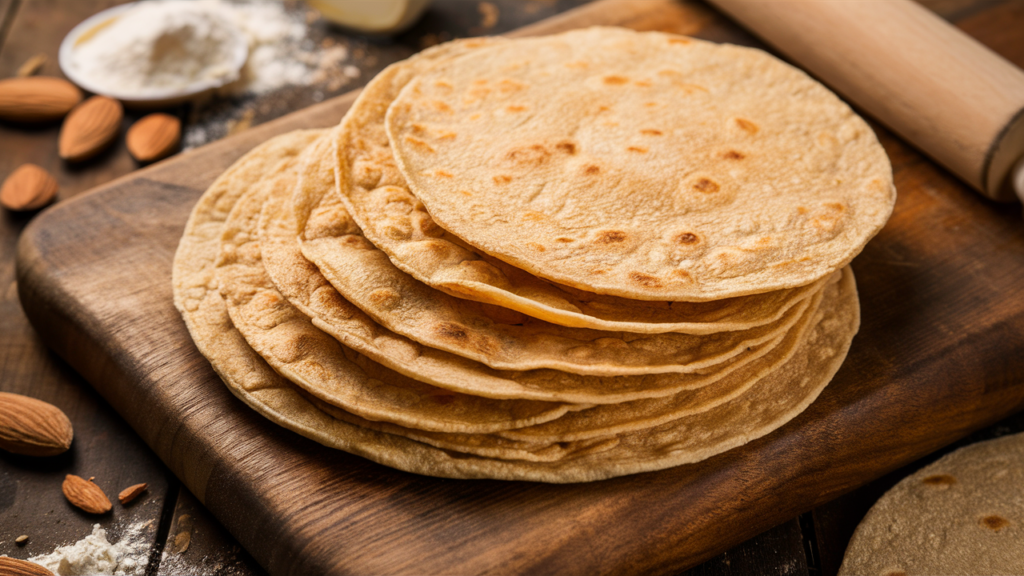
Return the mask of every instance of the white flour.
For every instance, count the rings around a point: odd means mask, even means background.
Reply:
[[[234,55],[239,44],[245,42],[244,38],[227,13],[214,3],[174,1],[143,2],[124,13],[111,24],[103,28],[73,52],[73,65],[98,88],[116,94],[146,95],[185,88],[199,81],[230,81],[238,78],[237,61]]]
[[[141,3],[90,38],[73,52],[74,67],[97,85],[114,93],[144,96],[148,93],[181,89],[199,80],[218,79],[231,83],[220,92],[228,94],[265,93],[287,85],[308,85],[322,78],[325,70],[348,58],[348,53],[340,46],[327,54],[322,54],[306,40],[307,28],[300,15],[289,14],[280,2],[230,2],[226,0],[159,0]],[[233,51],[239,32],[249,48],[248,59],[240,72],[232,67]]]
[[[106,532],[99,524],[94,524],[92,533],[76,543],[58,548],[50,554],[30,558],[29,561],[42,565],[59,576],[95,575],[121,575],[128,576],[143,575],[147,566],[149,545],[143,536],[144,530],[148,523],[138,523],[130,526],[115,545],[108,542]]]

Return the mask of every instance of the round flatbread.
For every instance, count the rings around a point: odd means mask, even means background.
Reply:
[[[674,332],[696,334],[745,330],[776,321],[791,307],[821,286],[817,283],[792,289],[702,303],[637,301],[602,295],[553,284],[480,252],[437,225],[409,189],[394,160],[385,128],[386,110],[407,83],[439,62],[497,43],[499,39],[473,40],[446,43],[387,67],[365,87],[336,132],[337,190],[350,215],[373,244],[383,251],[399,269],[430,286],[459,297],[510,308],[536,318],[565,326],[638,333]]]
[[[1007,576],[1024,574],[1024,434],[1017,434],[964,446],[905,478],[880,498],[858,526],[847,549],[839,574],[843,576],[973,576],[981,574]]]
[[[641,300],[709,301],[802,286],[824,277],[848,263],[887,221],[896,197],[889,160],[869,126],[831,92],[804,73],[759,50],[711,43],[658,32],[641,33],[617,28],[590,28],[557,35],[504,42],[439,64],[410,81],[388,110],[386,123],[393,154],[410,188],[438,225],[478,249],[536,276],[583,290]]]
[[[174,301],[197,345],[233,393],[270,420],[317,441],[409,472],[453,478],[487,478],[565,483],[597,480],[621,475],[661,469],[706,458],[758,438],[790,420],[814,400],[840,366],[859,323],[859,311],[853,275],[845,268],[836,305],[828,314],[820,310],[812,322],[814,327],[804,344],[792,358],[742,396],[709,411],[640,432],[624,434],[613,448],[555,462],[534,462],[492,459],[439,449],[403,437],[371,430],[331,417],[313,405],[251,349],[233,325],[215,283],[213,267],[228,210],[256,179],[230,177],[240,171],[260,171],[262,165],[295,155],[317,135],[316,131],[284,135],[262,145],[235,164],[204,193],[188,222],[173,265]]]
[[[291,189],[286,182],[272,189],[262,209],[259,234],[262,262],[278,290],[319,328],[370,359],[422,382],[457,392],[490,398],[514,398],[590,404],[610,404],[642,399],[668,396],[687,390],[695,390],[713,383],[771,352],[783,336],[744,351],[731,360],[691,374],[672,373],[632,376],[582,376],[553,370],[509,371],[495,370],[470,359],[422,345],[383,327],[340,295],[313,264],[303,256],[296,235],[296,224],[290,208]],[[333,185],[334,173],[330,162],[321,161],[330,144],[322,138],[307,149],[300,164],[297,185],[326,191]]]

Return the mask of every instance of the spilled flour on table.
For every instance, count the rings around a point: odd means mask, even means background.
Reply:
[[[92,533],[75,543],[59,547],[50,554],[32,557],[28,560],[43,566],[59,576],[97,575],[140,576],[144,574],[148,563],[149,543],[145,535],[145,530],[151,522],[138,522],[127,527],[119,540],[113,544],[108,541],[106,531],[97,524],[93,526]]]

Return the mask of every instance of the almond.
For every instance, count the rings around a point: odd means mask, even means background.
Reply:
[[[51,456],[65,452],[70,447],[73,437],[72,426],[65,414],[58,408],[49,403],[22,395],[0,392],[0,448],[14,453],[32,456]]]
[[[17,168],[12,174],[7,177],[0,188],[0,204],[6,208],[15,211],[24,211],[38,209],[52,201],[58,190],[58,183],[48,172],[36,165],[28,163]]]
[[[0,119],[21,122],[36,122],[57,120],[63,117],[82,100],[82,92],[67,80],[51,77],[24,77],[0,80]]]
[[[125,505],[132,501],[147,489],[148,484],[144,483],[140,483],[129,487],[121,491],[118,497],[121,504]]]
[[[62,489],[65,496],[71,504],[89,513],[96,514],[103,514],[109,512],[112,508],[112,504],[102,490],[96,484],[75,475],[68,474],[63,482]]]
[[[97,154],[113,141],[119,132],[123,114],[123,106],[116,100],[102,96],[93,96],[75,107],[65,119],[60,132],[58,149],[60,157],[71,162],[78,162],[89,158]]]
[[[52,572],[46,568],[38,564],[24,560],[7,557],[0,557],[0,573],[4,576],[54,576]]]
[[[177,147],[180,141],[181,123],[178,118],[164,113],[154,113],[143,117],[130,127],[126,136],[126,145],[133,157],[140,162],[152,162],[163,158],[171,154]]]

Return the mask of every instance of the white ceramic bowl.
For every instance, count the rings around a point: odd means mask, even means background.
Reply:
[[[139,108],[152,108],[172,105],[196,98],[208,92],[221,87],[234,79],[231,78],[208,79],[195,82],[181,89],[172,89],[160,91],[148,91],[143,94],[112,92],[94,84],[89,78],[82,75],[73,65],[73,53],[83,37],[95,33],[99,29],[110,24],[138,3],[128,3],[102,11],[86,19],[73,28],[62,41],[59,50],[58,58],[61,69],[68,78],[86,91],[111,97],[119,100],[127,106]],[[248,57],[248,43],[241,31],[236,29],[232,66],[235,71],[240,71]]]

